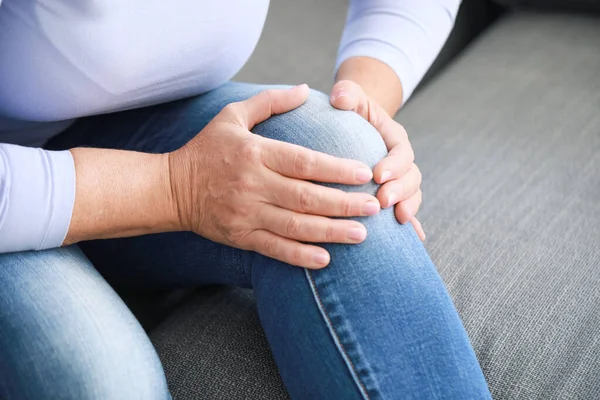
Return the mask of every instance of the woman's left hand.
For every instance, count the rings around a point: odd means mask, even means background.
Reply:
[[[348,80],[343,80],[336,83],[333,87],[330,98],[331,104],[337,109],[354,111],[367,120],[381,135],[388,149],[388,155],[375,166],[373,173],[375,182],[381,185],[376,196],[384,209],[395,205],[395,216],[402,225],[410,221],[421,240],[425,240],[425,234],[421,225],[415,216],[420,206],[422,199],[422,193],[420,187],[422,177],[419,169],[414,162],[414,153],[405,130],[402,126],[391,118],[384,109],[366,94],[360,85]]]

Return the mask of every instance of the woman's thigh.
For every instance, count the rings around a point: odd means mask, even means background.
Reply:
[[[440,398],[449,399],[488,398],[489,393],[468,339],[444,286],[412,226],[398,224],[390,208],[373,217],[357,218],[367,226],[367,240],[359,245],[324,244],[332,256],[330,265],[323,270],[310,271],[290,266],[257,254],[227,247],[188,233],[174,233],[87,243],[83,248],[103,273],[118,284],[142,287],[194,286],[215,283],[254,287],[261,320],[285,384],[294,398]],[[74,126],[61,140],[69,146],[78,135],[86,137],[81,144],[159,152],[177,149],[194,136],[228,103],[248,98],[266,87],[256,85],[231,84],[199,97],[154,107],[90,119]],[[337,156],[356,159],[373,166],[386,155],[387,150],[378,132],[355,113],[333,110],[325,94],[312,92],[307,102],[296,110],[271,118],[252,129],[255,134],[300,145]],[[348,191],[363,191],[375,194],[378,186],[373,183],[361,186],[330,185]]]
[[[119,297],[101,277],[80,250],[74,247],[36,252],[0,254],[0,399],[78,399],[169,399],[164,373],[152,345],[141,327]]]

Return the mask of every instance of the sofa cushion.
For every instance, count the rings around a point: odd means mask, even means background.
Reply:
[[[577,15],[518,13],[503,18],[493,26],[436,79],[413,98],[397,117],[408,131],[424,176],[424,202],[420,217],[428,235],[427,246],[449,289],[467,329],[495,399],[600,399],[600,175],[600,19]]]
[[[150,335],[164,366],[173,400],[199,399],[248,400],[285,400],[289,399],[276,367],[259,321],[253,296],[250,290],[220,287],[210,287],[197,291],[193,297],[182,304],[164,321],[152,331]]]

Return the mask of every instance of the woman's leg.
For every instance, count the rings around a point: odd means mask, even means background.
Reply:
[[[323,270],[310,271],[290,266],[254,253],[229,248],[187,233],[175,233],[89,243],[83,247],[103,273],[116,283],[132,286],[185,286],[218,283],[253,287],[256,295],[260,317],[285,384],[294,399],[383,399],[416,398],[471,399],[490,398],[486,384],[463,327],[440,278],[412,227],[398,224],[391,210],[383,210],[378,216],[359,219],[367,226],[368,239],[360,245],[325,244],[331,255],[331,264]],[[150,108],[90,119],[77,124],[55,143],[55,147],[82,144],[160,152],[178,148],[198,132],[227,103],[247,98],[265,88],[253,85],[230,84],[200,97]],[[338,156],[357,159],[373,166],[386,155],[386,149],[378,133],[355,113],[332,110],[325,95],[314,92],[306,104],[291,112],[271,118],[253,129],[256,134],[297,144]],[[370,184],[360,187],[336,186],[345,190],[375,192],[378,186]],[[81,135],[88,139],[83,142],[77,139]]]
[[[170,399],[163,371],[155,351],[144,331],[117,295],[102,278],[78,248],[72,247],[36,252],[0,254],[0,399],[28,400],[61,399],[69,400]]]

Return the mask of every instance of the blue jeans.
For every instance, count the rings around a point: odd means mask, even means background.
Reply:
[[[331,255],[331,264],[323,270],[312,271],[291,266],[255,253],[231,248],[189,233],[172,233],[81,243],[85,256],[75,247],[37,252],[0,255],[0,354],[4,362],[0,376],[0,397],[9,399],[62,397],[72,399],[164,399],[169,397],[160,363],[145,333],[98,272],[113,285],[140,289],[187,287],[220,284],[254,288],[259,315],[284,383],[293,399],[490,399],[489,391],[461,321],[429,256],[410,225],[398,224],[391,209],[372,217],[359,218],[369,231],[366,241],[358,245],[324,244]],[[82,145],[156,152],[176,150],[198,133],[226,104],[247,98],[263,90],[263,86],[232,83],[198,97],[150,107],[81,120],[50,143],[51,148],[64,148]],[[255,127],[254,133],[343,157],[358,159],[373,167],[387,152],[379,133],[356,114],[332,109],[326,96],[314,91],[305,105],[289,113],[273,117]],[[376,192],[378,186],[373,183],[359,187],[331,185],[349,191]]]

